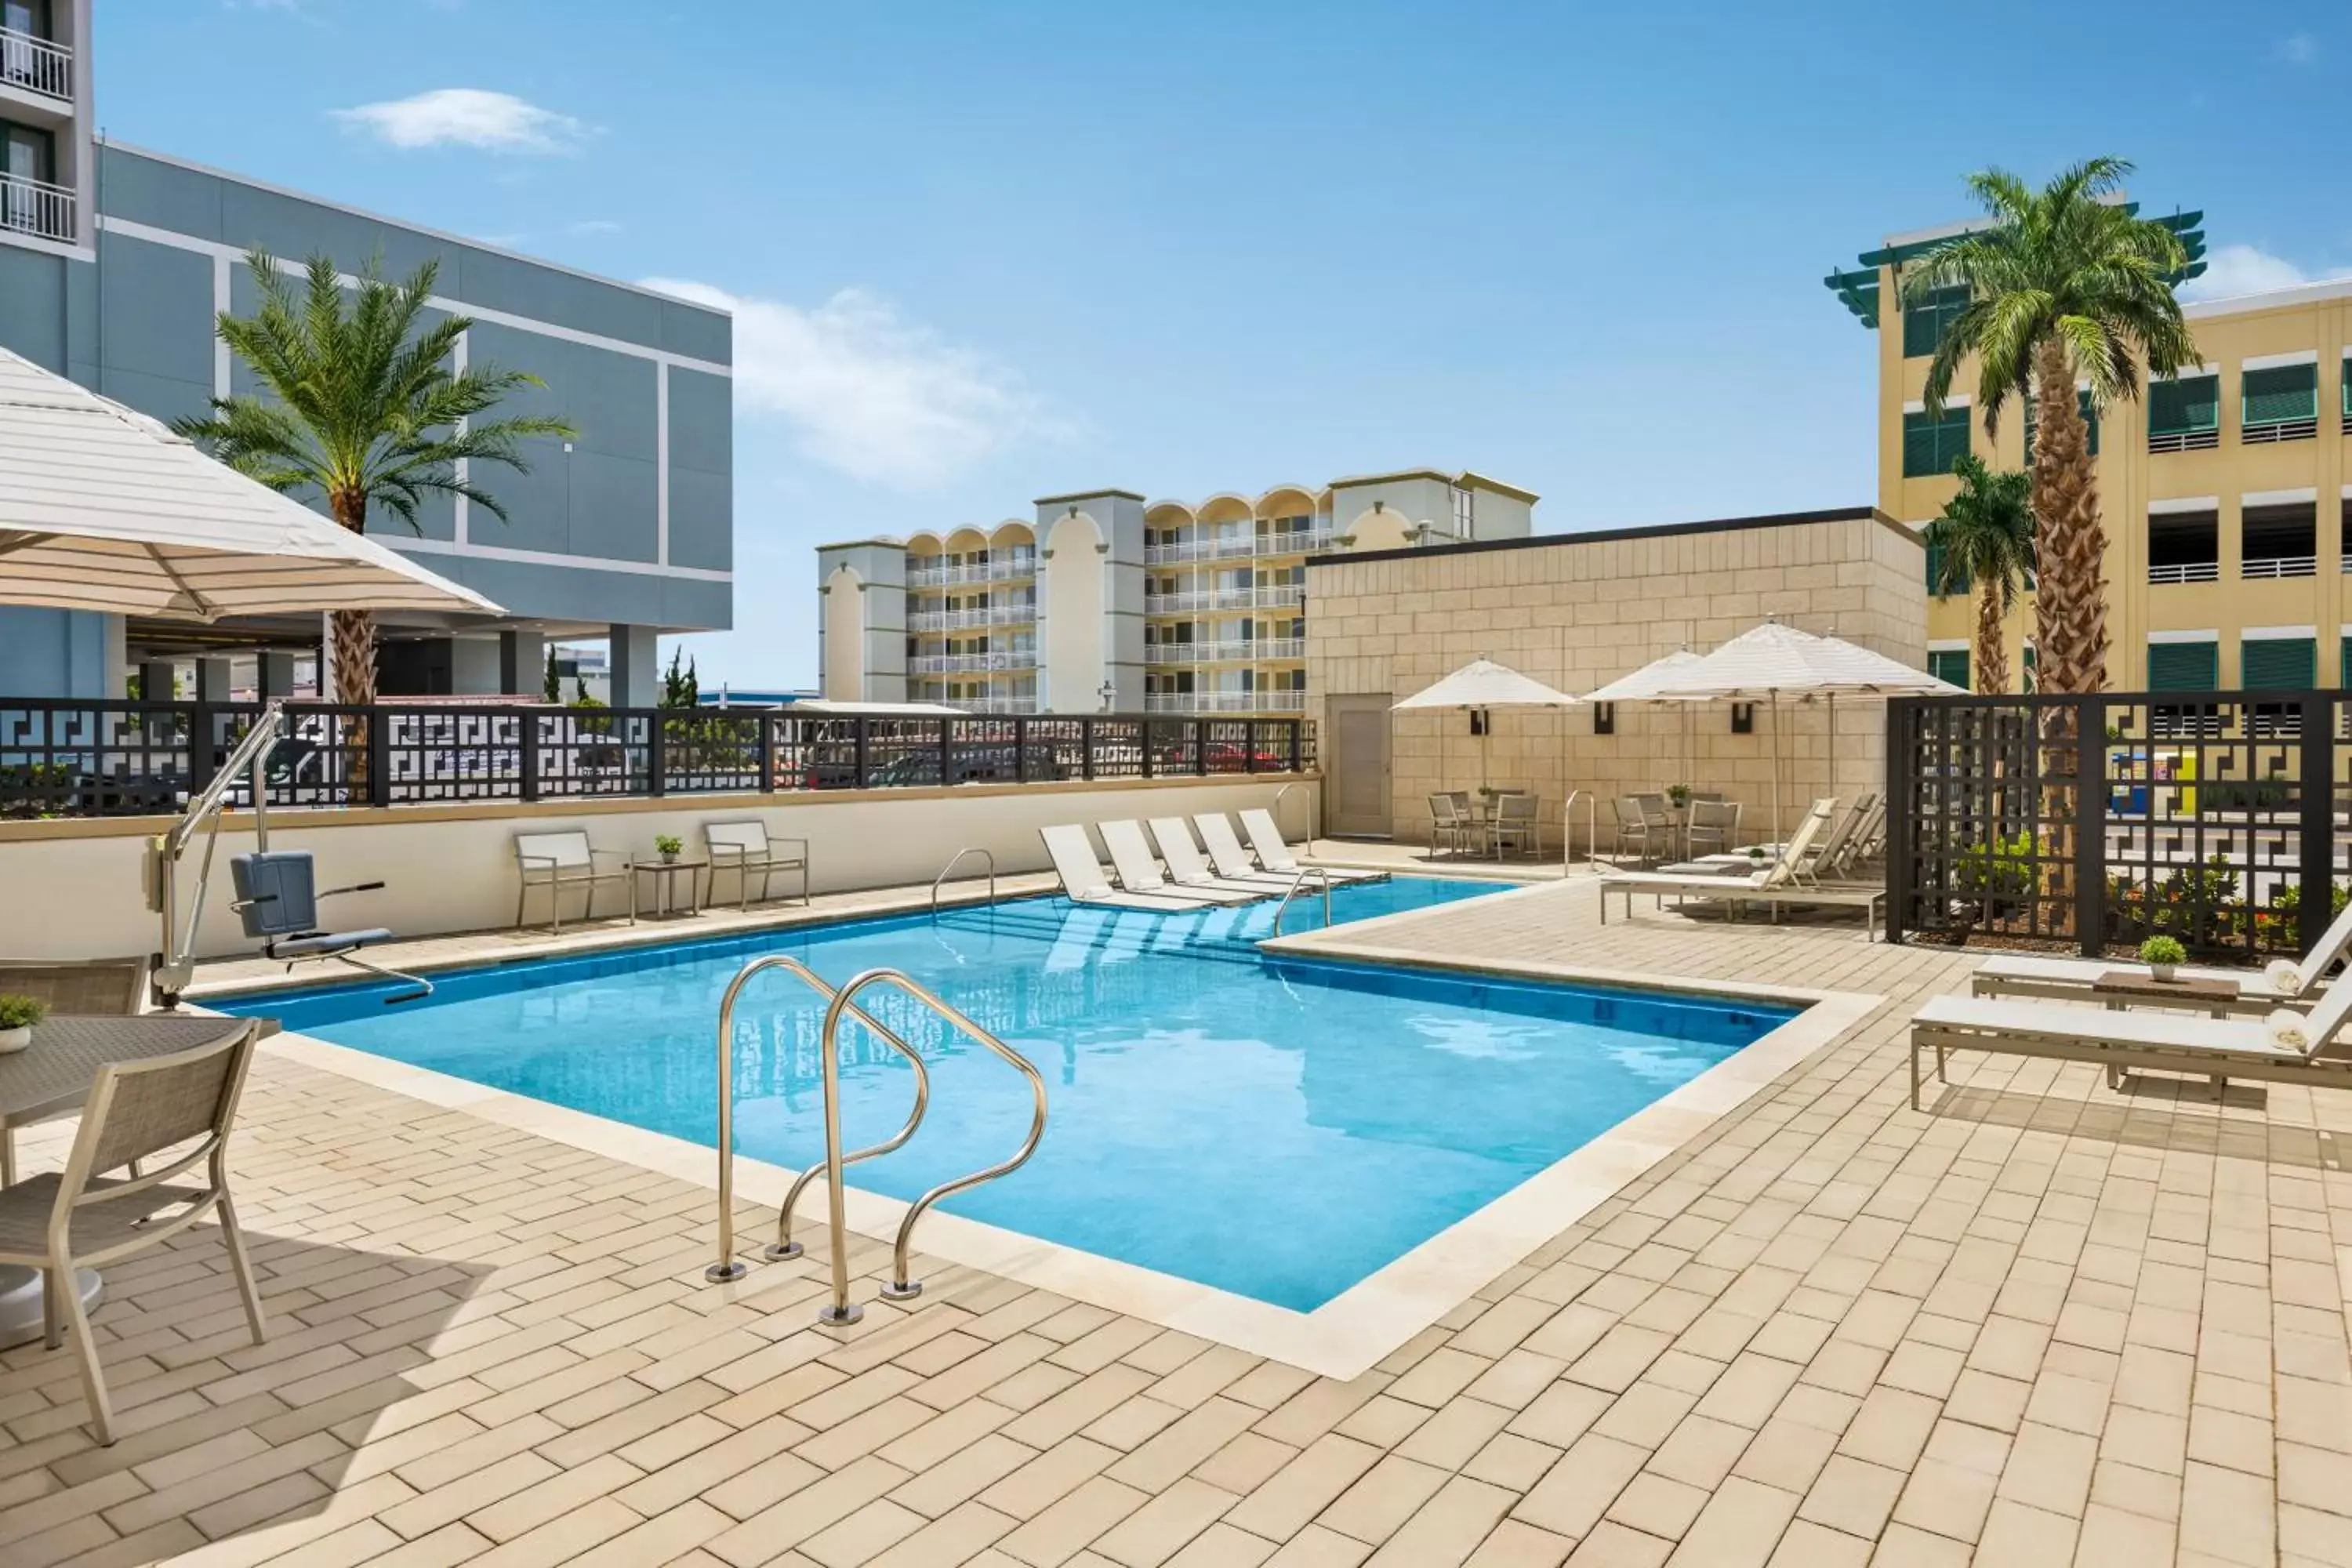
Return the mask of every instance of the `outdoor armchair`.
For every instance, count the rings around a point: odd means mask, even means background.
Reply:
[[[630,868],[628,857],[619,852],[593,848],[583,829],[515,834],[514,846],[520,884],[518,900],[517,928],[523,926],[528,894],[536,887],[548,889],[551,933],[561,933],[561,902],[565,890],[577,887],[586,891],[582,919],[593,919],[596,888],[614,882],[629,886],[631,923],[635,920],[635,875]]]
[[[1531,793],[1513,792],[1497,795],[1496,801],[1496,816],[1487,829],[1497,853],[1515,847],[1524,847],[1533,857],[1541,855],[1539,798]]]
[[[810,903],[810,859],[808,840],[798,838],[770,838],[764,823],[756,819],[703,824],[703,831],[714,883],[719,869],[735,869],[739,877],[739,911],[748,910],[750,879],[755,872],[761,878],[761,902],[769,900],[772,876],[779,871],[797,871],[802,884],[801,902]]]
[[[63,1173],[45,1173],[0,1192],[0,1262],[43,1271],[45,1344],[53,1351],[71,1333],[91,1426],[101,1444],[114,1443],[112,1412],[75,1272],[153,1247],[215,1210],[254,1342],[264,1342],[266,1329],[258,1291],[227,1186],[227,1142],[260,1024],[252,1021],[230,1036],[185,1052],[99,1068]],[[100,1175],[189,1143],[161,1168],[127,1181]]]
[[[56,1013],[95,1016],[133,1016],[144,1010],[150,962],[143,957],[88,960],[0,960],[0,994],[28,995]],[[15,1129],[18,1122],[0,1122],[0,1189],[16,1184]]]

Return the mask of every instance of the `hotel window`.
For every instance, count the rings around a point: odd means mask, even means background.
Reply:
[[[2316,650],[2314,637],[2247,637],[2242,641],[2240,688],[2243,689],[2306,689],[2316,686]]]
[[[1456,485],[1452,491],[1453,534],[1456,541],[1467,541],[1475,538],[1475,503],[1474,493],[1469,488]]]
[[[1969,689],[1969,653],[1965,649],[1931,650],[1928,655],[1928,672],[1935,678],[1964,689]]]
[[[2209,692],[2218,689],[2218,642],[2211,641],[2150,643],[2147,651],[2148,689],[2152,691]],[[2181,739],[2218,733],[2221,716],[2217,704],[2159,703],[2150,706],[2150,731],[2155,738]]]
[[[2148,388],[2148,448],[2151,453],[2175,452],[2217,447],[2221,378],[2216,374],[2202,374],[2153,382]]]
[[[1920,411],[1906,411],[1904,416],[1903,474],[1905,478],[1947,477],[1951,473],[1956,459],[1969,450],[1969,407],[1948,405],[1939,418]]]
[[[2313,363],[2245,370],[2243,374],[2241,436],[2246,443],[2265,443],[2310,438],[2316,435],[2317,396],[2317,364]]]
[[[2096,458],[2100,449],[2100,429],[2098,415],[2088,389],[2080,389],[2078,393],[2078,410],[2087,427],[2086,443],[2089,455]],[[2028,397],[2025,406],[2024,441],[2024,461],[2029,465],[2032,462],[2036,430],[2035,400]]]
[[[2244,507],[2242,511],[2242,579],[2308,577],[2315,574],[2317,517],[2316,502],[2305,501]]]
[[[1930,595],[1940,597],[1969,593],[1971,585],[1969,576],[1964,571],[1948,584],[1945,580],[1947,552],[1940,543],[1928,542],[1926,551],[1926,585]]]
[[[2352,435],[2352,354],[2347,354],[2341,365],[2340,382],[2341,426],[2343,433]]]
[[[1918,302],[1905,306],[1903,319],[1904,352],[1906,359],[1932,356],[1950,325],[1967,309],[1970,301],[1969,289],[1963,284],[1932,290]]]

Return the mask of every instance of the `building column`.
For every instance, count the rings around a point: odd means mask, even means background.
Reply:
[[[484,637],[459,637],[449,638],[451,693],[460,695],[492,695],[506,691],[503,644]]]
[[[614,708],[651,708],[657,705],[661,689],[657,653],[657,631],[654,627],[615,623],[610,626],[608,637],[608,660],[610,703]]]
[[[295,656],[289,650],[264,650],[257,655],[257,683],[260,699],[290,699],[294,694],[295,673]]]
[[[499,690],[507,695],[543,695],[547,648],[544,634],[534,631],[509,630],[499,633]]]
[[[176,665],[171,660],[147,660],[141,663],[138,671],[141,681],[141,700],[145,701],[171,701],[175,700]]]
[[[231,700],[233,679],[232,660],[225,656],[204,656],[195,659],[195,700],[202,702],[225,703]]]

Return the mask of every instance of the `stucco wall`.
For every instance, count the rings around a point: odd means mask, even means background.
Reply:
[[[1000,875],[1046,868],[1037,828],[1054,824],[1269,806],[1289,775],[1242,779],[1124,781],[1063,786],[965,786],[958,789],[852,792],[793,798],[782,805],[776,796],[702,797],[672,805],[642,801],[284,814],[272,818],[271,848],[312,850],[326,886],[384,880],[383,891],[347,896],[327,906],[338,925],[385,927],[412,937],[512,923],[519,884],[511,843],[516,832],[582,826],[596,847],[650,854],[656,834],[675,834],[699,854],[703,823],[759,817],[773,837],[809,839],[817,892],[929,883],[958,848],[976,845],[993,853]],[[38,958],[146,953],[158,947],[158,918],[146,909],[142,889],[147,838],[165,824],[147,821],[0,824],[0,956]],[[231,911],[227,857],[251,849],[250,819],[239,815],[226,826],[197,953],[217,957],[252,951]],[[1306,803],[1293,798],[1284,808],[1285,830],[1297,838],[1310,819]],[[600,914],[626,909],[625,890],[615,883],[598,895]],[[545,921],[545,894],[533,892],[530,915]],[[577,913],[581,893],[567,895],[567,919]],[[721,897],[734,896],[733,876],[721,879]],[[184,864],[192,879],[201,848]]]
[[[1483,655],[1572,694],[1588,692],[1685,645],[1703,653],[1773,615],[1806,631],[1836,634],[1914,666],[1925,667],[1923,558],[1916,538],[1876,517],[1585,542],[1571,535],[1500,550],[1426,550],[1377,562],[1331,555],[1307,571],[1308,715],[1319,721],[1331,694],[1410,695]],[[1595,735],[1592,709],[1497,710],[1489,742],[1493,783],[1533,788],[1543,797],[1549,847],[1570,788],[1612,795],[1686,783],[1742,801],[1747,837],[1770,837],[1772,721],[1759,710],[1753,734],[1732,734],[1728,703],[1695,708],[1618,706],[1615,734]],[[1840,701],[1836,788],[1830,783],[1826,708],[1784,705],[1788,800],[1882,789],[1884,704],[1859,699]],[[1399,838],[1426,840],[1429,792],[1477,784],[1480,748],[1463,712],[1407,713],[1392,716],[1391,809]],[[1338,773],[1327,729],[1322,764]],[[1599,813],[1604,835],[1611,816],[1604,798]],[[1684,763],[1685,724],[1694,761]]]

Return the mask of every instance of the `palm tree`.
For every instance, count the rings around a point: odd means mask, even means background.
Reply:
[[[1979,595],[1975,656],[1976,689],[2000,695],[2009,689],[2010,679],[2002,635],[2002,622],[2014,599],[2020,581],[2031,577],[2034,562],[2034,518],[2029,500],[2031,479],[2025,472],[1995,472],[1973,454],[1962,454],[1953,467],[1960,487],[1926,530],[1926,542],[1940,562],[1939,580],[1932,586],[1939,596],[1966,592],[1973,583]]]
[[[2038,417],[2030,489],[2037,529],[2037,678],[2042,689],[2060,694],[2104,689],[2107,644],[2102,567],[2105,545],[2086,427],[2075,396],[2078,381],[2087,382],[2095,407],[2137,397],[2143,363],[2150,375],[2169,374],[2199,359],[2172,286],[2189,262],[2182,243],[2161,223],[2138,218],[2116,198],[2131,163],[2101,156],[2067,169],[2038,193],[2002,170],[1976,173],[1967,183],[1992,223],[1935,245],[1907,270],[1901,289],[1906,306],[1940,289],[1966,286],[1971,300],[1948,330],[1929,366],[1923,401],[1931,416],[1939,413],[1964,359],[1977,359],[1979,403],[1989,436],[2011,395],[2033,398]]]
[[[278,491],[316,493],[342,528],[364,533],[371,507],[379,505],[415,529],[418,504],[429,494],[458,495],[503,521],[508,515],[495,497],[474,482],[471,465],[494,464],[528,473],[522,442],[532,437],[570,437],[574,430],[560,417],[479,418],[518,387],[543,385],[536,376],[486,364],[453,370],[454,352],[473,321],[456,314],[422,326],[438,267],[429,259],[404,282],[386,281],[373,259],[348,295],[331,258],[312,255],[302,289],[259,247],[247,259],[260,290],[259,308],[249,320],[222,312],[215,326],[219,336],[252,371],[268,395],[214,397],[209,416],[175,422],[180,434],[206,444],[218,459]],[[376,692],[373,622],[368,611],[333,611],[331,649],[337,700],[349,704],[373,704]]]

